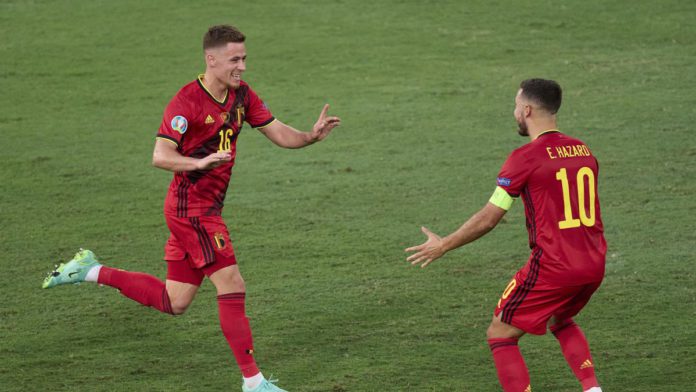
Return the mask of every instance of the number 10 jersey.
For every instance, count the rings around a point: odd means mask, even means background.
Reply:
[[[529,261],[521,271],[526,280],[539,280],[549,283],[563,285],[578,285],[601,281],[604,277],[606,248],[597,190],[598,162],[585,143],[554,130],[543,133],[536,139],[512,152],[498,174],[497,185],[513,197],[523,196],[531,256]]]

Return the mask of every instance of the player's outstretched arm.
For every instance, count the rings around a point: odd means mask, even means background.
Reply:
[[[275,144],[281,147],[288,148],[301,148],[322,140],[327,137],[333,128],[340,125],[340,118],[335,116],[327,116],[329,106],[327,103],[322,110],[318,119],[311,132],[302,132],[277,120],[272,122],[266,126],[259,129],[265,136]]]
[[[181,172],[199,170],[208,170],[218,166],[231,160],[231,154],[228,152],[219,152],[211,154],[204,158],[199,159],[183,156],[178,152],[177,147],[173,142],[163,139],[157,139],[154,148],[152,162],[153,166],[166,170],[176,172]]]
[[[406,259],[413,265],[421,264],[422,268],[441,257],[447,252],[474,241],[492,230],[499,222],[507,211],[489,202],[479,211],[468,220],[455,232],[443,238],[432,232],[425,227],[420,228],[428,238],[423,244],[405,249],[406,252],[414,252]]]

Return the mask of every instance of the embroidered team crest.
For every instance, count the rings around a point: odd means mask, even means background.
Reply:
[[[216,232],[214,235],[215,242],[218,249],[223,249],[225,248],[227,244],[225,240],[225,238],[223,234],[219,232]]]
[[[188,122],[186,118],[180,115],[176,115],[171,121],[171,128],[181,134],[183,134],[187,131]]]
[[[222,112],[221,114],[220,112],[220,117],[224,124],[225,123],[228,121],[229,117],[229,113],[227,112]]]

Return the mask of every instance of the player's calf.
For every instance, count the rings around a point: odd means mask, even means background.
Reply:
[[[102,267],[98,279],[98,283],[110,286],[120,290],[121,294],[145,306],[151,307],[156,309],[163,313],[174,314],[172,307],[171,301],[164,282],[151,275],[139,272],[133,272],[107,267]]]
[[[580,327],[575,324],[571,318],[558,321],[549,328],[559,342],[564,356],[571,369],[582,385],[584,391],[601,392],[594,370],[594,363],[590,353],[589,346],[585,336]]]

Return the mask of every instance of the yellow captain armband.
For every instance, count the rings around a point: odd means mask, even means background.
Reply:
[[[515,199],[509,195],[504,189],[499,186],[497,186],[494,192],[489,200],[490,203],[507,211],[512,205]]]

